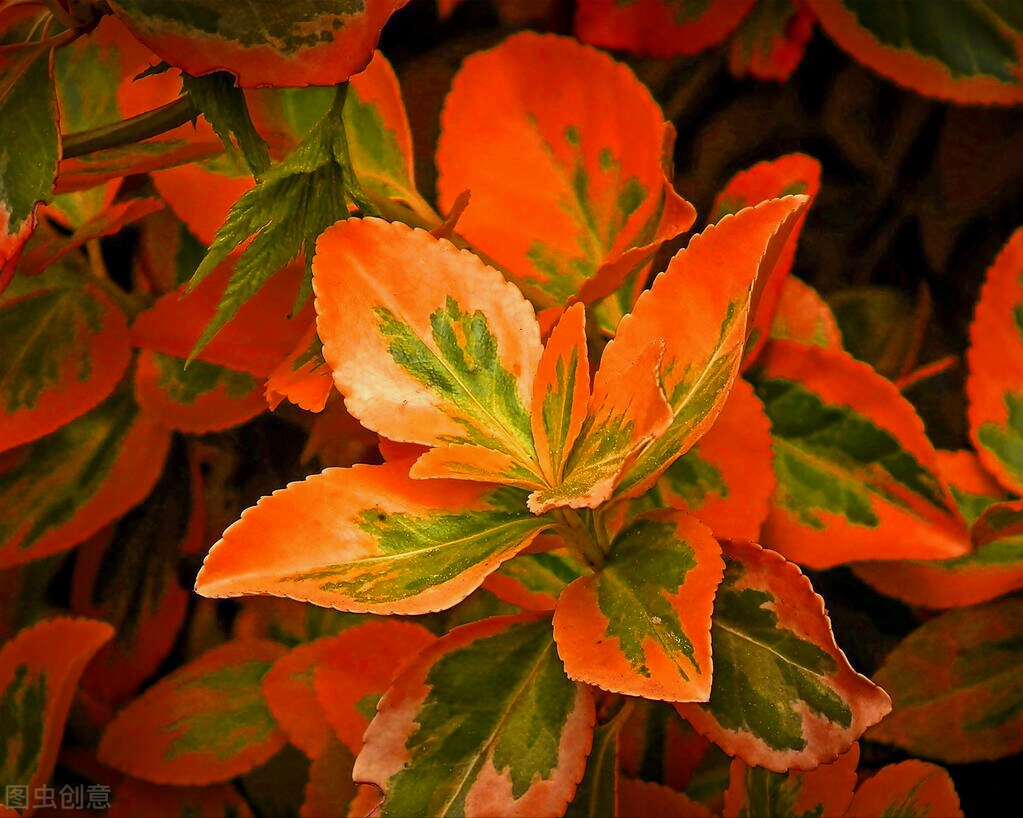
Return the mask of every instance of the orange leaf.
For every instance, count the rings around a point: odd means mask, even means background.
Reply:
[[[842,336],[835,317],[827,303],[812,287],[794,276],[785,278],[770,326],[769,338],[784,339],[836,349],[842,349]]]
[[[576,13],[575,30],[579,39],[605,47],[626,49],[653,56],[665,57],[694,54],[721,42],[732,32],[753,6],[755,0],[714,0],[692,7],[662,0],[636,0],[627,4],[614,0],[581,0]]]
[[[772,423],[777,484],[772,507],[762,531],[762,541],[791,559],[815,568],[871,559],[943,559],[965,555],[970,547],[967,529],[941,476],[935,451],[925,435],[922,421],[892,383],[846,353],[784,341],[772,341],[762,358],[756,388]]]
[[[42,621],[20,632],[0,648],[0,699],[3,703],[4,729],[0,737],[0,779],[6,784],[0,811],[4,815],[28,814],[14,809],[17,805],[10,800],[16,787],[24,787],[30,804],[37,789],[49,782],[58,754],[67,716],[81,673],[97,650],[114,635],[113,628],[106,623],[84,619],[58,618]]]
[[[316,695],[313,682],[315,673],[327,654],[333,638],[326,637],[297,647],[276,660],[262,679],[262,691],[269,709],[291,744],[303,751],[314,762],[325,753],[332,738],[330,728]]]
[[[361,750],[363,735],[376,712],[377,702],[401,667],[437,639],[421,625],[388,619],[371,621],[354,627],[329,640],[323,640],[326,647],[316,663],[313,684],[316,698],[334,735],[355,755]]]
[[[602,53],[565,38],[521,32],[493,49],[466,58],[445,101],[437,152],[438,196],[441,209],[446,212],[465,189],[471,190],[473,200],[457,224],[460,234],[499,264],[539,307],[560,306],[598,276],[607,280],[582,299],[589,301],[607,294],[648,262],[662,242],[691,227],[696,211],[675,192],[667,174],[675,134],[650,94],[629,69]]]
[[[987,542],[977,542],[977,535],[983,528],[988,517],[984,510],[996,511],[1000,505],[995,502],[1004,495],[1003,490],[983,468],[977,456],[971,451],[946,452],[938,451],[938,462],[941,474],[948,483],[967,522],[973,525],[972,533],[978,549],[972,553],[953,559],[930,561],[905,560],[858,563],[852,566],[858,576],[880,592],[911,604],[931,608],[944,608],[972,605],[989,600],[1023,587],[1023,538],[1010,532],[992,536]]]
[[[836,644],[822,600],[799,569],[774,552],[753,544],[729,543],[724,546],[726,570],[714,602],[712,637],[714,675],[708,704],[675,704],[676,709],[695,729],[744,762],[777,772],[811,768],[833,761],[892,709],[885,691],[854,671]]]
[[[269,640],[231,641],[214,649],[162,679],[119,713],[106,729],[98,747],[99,760],[117,769],[150,782],[188,786],[226,781],[265,762],[285,745],[286,737],[277,726],[266,705],[260,683],[274,661],[287,649]]]
[[[725,794],[723,818],[738,818],[742,816],[763,815],[818,816],[822,818],[841,818],[852,800],[857,780],[856,770],[860,755],[858,743],[835,760],[805,772],[778,773],[758,767],[749,767],[739,758],[733,759],[730,769],[730,784]]]
[[[350,412],[369,428],[394,440],[445,447],[427,455],[414,470],[415,477],[454,477],[541,486],[527,408],[532,400],[533,379],[541,352],[539,333],[533,310],[514,286],[471,254],[425,232],[375,219],[350,219],[336,224],[320,235],[313,264],[318,333],[323,342],[323,352]]]
[[[317,413],[323,411],[333,387],[333,376],[322,355],[322,346],[313,322],[292,351],[270,374],[266,384],[266,398],[271,410],[275,410],[280,403],[285,398],[302,408]]]
[[[712,221],[719,221],[722,216],[771,199],[797,194],[807,195],[812,202],[819,191],[821,167],[818,161],[804,154],[795,153],[783,156],[778,159],[759,163],[733,177],[718,195],[712,210]],[[773,267],[765,278],[759,281],[760,297],[751,326],[749,345],[745,358],[747,365],[754,359],[769,336],[772,322],[780,297],[793,265],[798,241],[809,207],[809,202],[796,219]]]
[[[775,486],[769,420],[749,384],[740,378],[735,380],[721,413],[705,435],[684,455],[673,463],[662,475],[653,490],[666,505],[686,510],[706,525],[719,538],[753,541],[759,540],[760,528],[768,513],[770,499]]]
[[[909,760],[884,767],[864,782],[857,790],[850,805],[845,813],[846,818],[870,818],[877,815],[932,816],[947,816],[951,818],[962,818],[963,814],[954,784],[947,771],[936,765],[917,760]]]
[[[193,434],[200,434],[227,429],[252,419],[267,409],[260,383],[247,373],[235,371],[202,361],[194,361],[186,369],[184,360],[145,349],[140,352],[135,375],[135,393],[138,404],[148,417],[172,429]]]
[[[43,437],[95,407],[114,390],[130,361],[131,353],[126,317],[116,302],[98,285],[83,282],[81,267],[58,265],[39,276],[28,278],[21,276],[0,296],[0,342],[7,351],[0,362],[0,407],[4,411],[0,429],[0,451]]]
[[[676,701],[706,701],[711,689],[710,623],[714,594],[723,572],[719,546],[706,527],[682,511],[666,510],[649,513],[624,529],[613,542],[606,561],[596,573],[576,579],[560,594],[554,614],[554,635],[568,677],[614,692],[646,698]]]
[[[312,306],[308,304],[292,316],[291,308],[304,274],[303,265],[293,264],[274,274],[257,294],[243,304],[236,315],[195,357],[200,360],[264,378],[292,351],[311,321]],[[185,296],[186,284],[158,299],[154,306],[137,317],[131,330],[135,345],[186,360],[193,346],[213,317],[232,273],[234,263],[230,260],[220,265],[189,294]]]
[[[1003,14],[996,11],[998,6],[964,4],[953,9],[940,9],[929,4],[909,4],[901,16],[869,13],[871,7],[842,0],[806,0],[821,26],[841,47],[857,60],[891,80],[922,94],[963,104],[1015,104],[1023,101],[1023,40],[1017,15],[1014,20],[1007,5]],[[953,41],[943,39],[946,32],[956,32]]]
[[[458,481],[409,479],[406,461],[375,466],[358,465],[350,469],[329,469],[264,498],[229,529],[209,553],[195,585],[200,594],[217,597],[263,592],[356,612],[423,613],[452,606],[474,590],[491,571],[526,546],[537,533],[553,522],[527,513],[524,494],[512,488]]]
[[[585,311],[582,304],[575,304],[564,313],[548,339],[541,357],[533,387],[531,423],[534,442],[543,475],[549,483],[555,484],[562,479],[565,463],[582,428],[588,402],[590,381],[585,329]]]
[[[768,275],[807,199],[795,196],[762,203],[710,226],[679,252],[649,290],[640,297],[632,314],[621,320],[616,336],[605,348],[594,382],[594,394],[602,391],[627,393],[635,388],[633,381],[621,376],[649,344],[651,338],[664,340],[665,348],[660,367],[660,381],[674,415],[668,430],[640,452],[615,489],[616,496],[632,497],[646,490],[672,461],[687,451],[710,427],[724,403],[739,366],[747,334],[747,321],[758,280]]]
[[[967,381],[968,416],[971,439],[984,466],[1009,490],[1018,495],[1023,493],[1023,458],[1020,453],[1023,446],[1023,228],[1019,228],[1012,236],[988,270],[986,281],[981,291],[970,333],[970,345],[967,355],[969,374]]]
[[[199,241],[206,245],[212,244],[232,207],[242,195],[254,186],[254,180],[247,166],[239,157],[226,153],[218,156],[156,171],[150,173],[154,185],[162,198]]]
[[[284,14],[271,0],[258,0],[243,11],[229,13],[213,0],[200,0],[181,10],[129,0],[112,1],[111,8],[139,38],[162,58],[195,77],[222,69],[233,73],[241,87],[333,85],[344,81],[367,65],[385,22],[409,0],[366,0],[358,5],[305,3]]]

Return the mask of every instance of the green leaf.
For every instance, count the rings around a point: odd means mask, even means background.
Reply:
[[[257,181],[270,167],[269,147],[256,130],[251,120],[245,98],[240,88],[235,85],[234,78],[227,72],[219,71],[200,77],[193,77],[186,74],[182,75],[183,88],[209,122],[229,152],[240,151]]]
[[[733,543],[725,548],[726,571],[716,597],[712,630],[714,677],[708,704],[680,704],[675,707],[697,730],[746,763],[781,772],[793,767],[807,768],[831,761],[850,747],[866,729],[886,715],[891,705],[885,692],[854,671],[835,643],[822,601],[796,566],[776,554],[752,544]]]
[[[251,239],[239,258],[215,315],[192,349],[190,361],[261,287],[275,272],[300,255],[306,258],[308,281],[315,240],[326,227],[348,216],[348,203],[363,204],[350,170],[346,137],[340,114],[344,99],[344,88],[338,90],[332,105],[309,134],[284,161],[269,168],[259,183],[236,202],[189,285],[190,292],[242,243]],[[310,293],[307,285],[302,292]]]
[[[620,734],[631,709],[627,704],[606,723],[598,726],[594,732],[592,747],[588,759],[585,773],[565,814],[565,818],[599,818],[616,814],[617,801],[616,796],[618,777],[618,743]]]
[[[58,116],[56,96],[52,79],[51,50],[30,41],[19,41],[16,31],[0,30],[0,269],[16,249],[15,245],[22,242],[31,228],[25,226],[36,204],[52,198],[59,156]],[[41,26],[32,29],[42,31]]]
[[[498,814],[512,816],[562,815],[582,775],[592,739],[594,707],[590,692],[566,678],[556,651],[547,615],[493,618],[456,629],[405,666],[382,699],[353,772],[354,780],[377,784],[386,794],[381,816]]]
[[[1023,601],[1018,596],[964,609],[951,610],[925,623],[895,648],[875,675],[875,680],[891,693],[894,712],[868,734],[869,739],[896,745],[917,755],[953,763],[983,761],[1017,754],[1023,749]]]

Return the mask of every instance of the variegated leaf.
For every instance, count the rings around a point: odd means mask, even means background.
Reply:
[[[315,324],[311,324],[308,330],[293,350],[270,374],[266,383],[266,396],[270,409],[274,411],[284,398],[310,412],[322,412],[333,389],[333,375],[322,355],[322,344],[317,334]]]
[[[533,380],[541,353],[539,330],[531,307],[513,286],[471,254],[420,230],[375,219],[347,220],[334,225],[319,238],[313,266],[313,286],[316,293],[317,327],[326,359],[349,410],[368,427],[392,439],[440,447],[427,452],[412,470],[415,477],[450,477],[542,487],[530,425]]]
[[[809,815],[818,818],[839,818],[844,815],[852,799],[857,780],[856,770],[860,755],[858,743],[833,762],[824,764],[806,772],[794,771],[779,773],[760,767],[749,767],[739,757],[732,761],[730,772],[730,785],[725,794],[723,818],[746,818],[750,816],[775,816],[779,818],[804,818]]]
[[[598,818],[617,814],[617,796],[619,781],[618,748],[619,735],[629,715],[629,706],[623,702],[618,712],[605,723],[597,725],[594,731],[592,746],[587,760],[585,773],[565,813],[565,818]]]
[[[326,748],[310,765],[309,775],[305,790],[305,797],[299,812],[300,818],[321,818],[325,816],[366,816],[373,815],[382,798],[378,789],[370,785],[361,785],[351,781],[351,773],[356,757],[339,741],[331,735]]]
[[[296,312],[291,310],[303,277],[302,265],[291,265],[273,275],[256,295],[247,301],[217,335],[194,357],[201,361],[265,378],[293,350],[312,320],[312,307],[308,304]],[[138,346],[180,359],[187,359],[192,348],[216,313],[218,304],[227,289],[234,265],[229,261],[219,266],[189,294],[184,285],[158,299],[154,305],[137,317],[132,328],[133,341]]]
[[[415,480],[408,478],[408,461],[380,465],[328,470],[274,493],[246,511],[211,550],[195,583],[200,594],[217,597],[266,592],[349,611],[387,613],[422,613],[450,607],[476,588],[491,571],[526,546],[537,533],[553,523],[526,510],[525,493],[514,488],[446,480]]]
[[[936,765],[916,760],[910,760],[886,766],[864,782],[857,790],[850,805],[845,813],[846,818],[867,818],[878,815],[918,818],[941,815],[950,818],[963,818],[963,813],[953,781],[947,771]]]
[[[585,575],[586,571],[570,554],[566,549],[559,548],[540,553],[519,555],[505,563],[484,582],[483,587],[504,601],[526,610],[540,610],[553,611],[558,597],[568,584]]]
[[[106,623],[87,619],[56,618],[44,620],[21,631],[0,648],[0,739],[0,780],[6,785],[0,796],[0,811],[11,816],[24,812],[10,798],[18,796],[18,788],[24,787],[29,799],[50,780],[60,748],[66,720],[80,675],[96,651],[113,636],[113,628]]]
[[[1023,601],[1016,596],[975,607],[948,611],[922,625],[893,650],[873,678],[892,694],[893,713],[870,731],[867,738],[898,746],[920,756],[955,763],[981,761],[1013,755],[1023,750],[1023,676],[1020,672],[1023,649]]]
[[[819,192],[821,167],[818,161],[804,154],[792,153],[771,161],[761,162],[735,175],[718,195],[712,210],[712,221],[718,222],[724,216],[775,198],[798,194],[808,196],[811,202]],[[757,293],[755,297],[746,360],[747,364],[754,359],[769,336],[772,322],[781,294],[794,263],[798,239],[807,214],[809,202],[796,218],[774,264],[757,283]]]
[[[116,302],[97,284],[89,283],[82,266],[62,263],[31,279],[20,275],[0,296],[0,344],[6,351],[0,358],[0,407],[3,411],[3,421],[0,425],[0,451],[46,436],[97,405],[112,392],[128,365],[131,353],[126,317]]]
[[[630,524],[614,539],[605,562],[597,572],[574,581],[559,597],[554,616],[554,634],[568,677],[614,692],[668,701],[706,701],[711,689],[710,619],[715,591],[723,573],[719,545],[706,527],[682,511],[651,512]]]
[[[868,0],[806,0],[821,26],[837,43],[857,60],[891,80],[922,94],[963,104],[1015,104],[1023,101],[1023,17],[1017,4],[1003,0],[986,0],[976,3],[956,3],[946,6],[900,0],[891,7],[884,7]]]
[[[308,643],[299,645],[276,660],[262,679],[262,690],[268,708],[290,743],[301,750],[313,761],[324,756],[333,740],[333,735],[314,689],[314,676],[323,661],[335,637],[324,637]]]
[[[742,21],[730,44],[729,53],[729,67],[734,77],[749,75],[760,80],[786,81],[802,60],[806,47],[813,34],[815,18],[811,12],[797,0],[758,0],[750,12]]]
[[[892,707],[886,692],[855,672],[835,643],[823,602],[796,566],[775,553],[751,544],[732,543],[725,547],[726,572],[715,601],[712,631],[714,674],[709,704],[676,704],[679,713],[697,729],[729,753],[748,763],[781,773],[791,769],[809,769],[831,761],[848,750],[867,728],[879,721]]]
[[[229,642],[208,652],[160,680],[127,707],[106,727],[98,748],[98,760],[125,773],[150,782],[188,786],[226,781],[263,763],[284,746],[286,738],[273,719],[262,692],[261,681],[276,659],[286,652],[281,644],[260,640]]]
[[[1023,227],[1013,234],[988,271],[985,284],[981,291],[970,333],[970,346],[968,352],[969,376],[967,380],[968,416],[971,437],[983,464],[1006,488],[1017,494],[1023,493]]]
[[[125,382],[99,406],[44,438],[5,453],[0,460],[0,506],[5,510],[0,522],[0,567],[7,567],[62,551],[83,541],[137,504],[147,495],[161,473],[170,438],[168,430],[142,416],[131,397],[129,380]]]
[[[312,682],[316,698],[334,735],[356,756],[361,749],[364,733],[375,715],[378,702],[401,666],[435,642],[435,637],[421,625],[403,621],[375,619],[349,629],[330,640],[315,668]]]
[[[859,577],[881,592],[914,605],[932,608],[944,608],[977,604],[1023,587],[1023,530],[1019,530],[1020,515],[1012,510],[1021,503],[997,503],[1003,495],[1001,488],[983,468],[974,452],[964,451],[952,453],[938,451],[940,474],[946,480],[964,518],[971,526],[976,550],[964,556],[946,560],[923,561],[909,560],[869,562],[854,564],[853,569]],[[990,524],[1000,518],[1010,524],[1004,527]]]
[[[534,444],[543,475],[549,484],[556,485],[563,479],[566,462],[586,419],[590,388],[590,378],[585,329],[585,311],[582,304],[576,304],[566,311],[550,335],[541,356],[533,386],[531,421]]]
[[[267,408],[259,381],[251,375],[200,361],[193,361],[186,369],[184,360],[149,350],[143,350],[139,356],[135,376],[135,393],[138,404],[148,417],[172,429],[193,434],[203,434],[233,427],[252,419]]]
[[[580,39],[603,47],[623,49],[660,57],[694,54],[721,42],[731,33],[750,10],[756,0],[706,0],[702,2],[687,0],[634,0],[624,3],[619,0],[582,0],[578,6],[575,21],[575,32]]]
[[[834,315],[827,303],[811,286],[790,275],[785,279],[770,327],[769,338],[788,339],[802,343],[837,349],[842,349],[842,335]]]
[[[110,6],[142,41],[166,61],[197,77],[217,70],[229,70],[243,88],[263,85],[296,86],[338,84],[364,67],[372,55],[379,33],[390,16],[409,0],[368,0],[355,4],[331,0],[304,0],[283,6],[270,0],[258,0],[243,7],[225,6],[213,0],[197,0],[184,6],[169,5],[153,0],[119,0]]]
[[[739,365],[747,335],[749,313],[757,282],[769,275],[808,199],[796,196],[766,202],[726,218],[694,237],[639,299],[633,312],[620,322],[616,337],[606,346],[595,378],[594,393],[632,390],[634,385],[620,376],[629,372],[629,363],[648,346],[650,338],[663,339],[665,346],[660,368],[660,381],[673,415],[669,428],[643,449],[621,477],[614,494],[627,497],[641,493],[651,485],[670,463],[689,449],[707,431],[722,408]]]
[[[91,662],[82,679],[82,688],[100,702],[120,704],[154,673],[173,648],[186,616],[189,596],[178,580],[179,561],[184,554],[194,553],[205,544],[205,518],[201,480],[197,464],[190,464],[180,443],[173,447],[159,481],[144,502],[77,548],[69,602],[74,613],[108,621],[117,627],[116,637]]]
[[[463,190],[472,190],[472,201],[458,223],[458,232],[500,265],[539,307],[560,306],[577,293],[584,302],[605,296],[624,283],[631,296],[633,281],[663,242],[690,228],[696,213],[675,191],[668,176],[674,134],[653,98],[630,70],[601,53],[566,38],[519,33],[492,50],[468,57],[454,80],[443,111],[437,155],[439,200],[442,210],[449,210]],[[598,87],[615,105],[596,104],[593,94]]]
[[[378,704],[378,714],[369,727],[353,773],[355,781],[377,784],[386,794],[380,816],[437,815],[562,816],[583,774],[593,734],[594,706],[590,691],[566,678],[554,644],[549,617],[543,614],[488,619],[456,629],[407,664]]]
[[[664,785],[653,782],[622,777],[619,782],[617,818],[713,818],[714,813],[685,794]]]
[[[945,559],[964,555],[970,549],[967,529],[940,474],[935,451],[925,435],[922,422],[894,385],[845,353],[786,341],[773,341],[764,354],[755,385],[772,425],[777,484],[772,507],[763,528],[762,543],[803,564],[817,568],[866,559]]]
[[[684,455],[671,464],[651,490],[634,501],[633,506],[642,507],[653,502],[687,511],[709,527],[717,538],[758,541],[761,526],[768,513],[769,503],[775,484],[772,457],[770,426],[761,404],[746,381],[737,378],[719,416],[706,434]]]

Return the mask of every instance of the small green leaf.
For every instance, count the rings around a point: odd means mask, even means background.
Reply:
[[[192,290],[241,244],[252,239],[239,258],[214,317],[193,347],[189,360],[193,359],[245,302],[255,294],[272,275],[292,260],[305,254],[308,283],[315,239],[326,227],[348,216],[348,204],[364,205],[349,165],[347,142],[340,114],[344,99],[343,86],[338,92],[332,105],[309,134],[284,161],[269,168],[258,184],[236,202],[189,285]],[[307,284],[300,290],[299,301],[311,292]]]
[[[182,75],[183,88],[209,122],[229,152],[240,151],[257,181],[270,167],[269,147],[256,130],[249,115],[248,108],[242,90],[235,85],[234,78],[227,72],[219,71],[200,77],[193,77],[186,74]]]

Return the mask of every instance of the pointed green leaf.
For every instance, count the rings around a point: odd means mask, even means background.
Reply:
[[[210,123],[229,152],[239,151],[254,176],[258,179],[270,166],[269,147],[253,126],[244,96],[231,75],[223,70],[199,77],[182,74],[183,89]]]
[[[241,254],[213,319],[199,338],[192,351],[193,358],[274,273],[302,254],[310,264],[315,240],[326,227],[348,216],[348,203],[352,196],[353,184],[348,167],[347,146],[340,112],[344,93],[340,90],[331,107],[304,140],[281,163],[271,166],[259,183],[236,202],[189,285],[190,290],[196,286],[240,244],[251,239]]]
[[[0,462],[0,506],[5,510],[0,519],[0,568],[60,552],[82,541],[141,501],[149,492],[161,472],[170,437],[168,430],[142,417],[131,396],[130,381],[126,380],[103,404],[47,436],[4,455]]]
[[[1023,750],[1023,674],[1019,673],[1023,659],[1023,599],[1009,598],[966,609],[948,611],[922,625],[892,651],[874,678],[892,694],[893,713],[867,735],[869,739],[897,745],[916,755],[954,763],[987,760],[1013,755]]]
[[[381,816],[452,815],[562,816],[583,773],[593,734],[594,706],[590,691],[566,678],[554,644],[548,615],[493,618],[456,629],[404,667],[380,702],[377,713],[366,734],[353,774],[356,781],[377,784],[385,793]]]
[[[705,701],[711,688],[710,619],[714,596],[723,571],[719,546],[706,527],[682,511],[653,512],[632,523],[614,539],[606,560],[597,573],[575,581],[560,595],[554,615],[555,638],[568,676],[616,693],[674,701]]]
[[[19,814],[17,807],[27,807],[33,800],[36,790],[49,782],[59,752],[66,719],[81,673],[97,650],[113,635],[113,629],[106,623],[84,619],[57,618],[43,621],[20,632],[0,648],[0,780],[5,786],[0,795],[0,809],[7,815]],[[10,800],[18,794],[18,787],[27,795],[27,802],[20,805]]]
[[[52,51],[36,42],[45,30],[44,17],[32,6],[6,11],[0,22],[0,273],[16,262],[18,253],[33,226],[32,215],[35,205],[52,197],[60,148],[57,121],[57,104],[52,77]]]
[[[854,671],[835,642],[823,604],[799,569],[775,553],[751,544],[732,543],[725,548],[726,571],[716,597],[712,630],[714,677],[708,704],[678,704],[675,708],[699,731],[744,762],[778,772],[810,768],[835,759],[855,742],[866,728],[878,722],[892,707],[885,692]]]
[[[100,761],[130,775],[150,782],[187,786],[226,781],[265,762],[285,745],[286,739],[274,721],[262,694],[261,681],[275,660],[287,650],[280,644],[259,640],[241,640],[219,646],[162,679],[118,714],[105,730],[97,751]]]
[[[408,477],[408,460],[379,466],[356,466],[350,469],[330,469],[264,498],[227,531],[207,557],[195,587],[202,594],[216,597],[263,593],[289,597],[349,611],[388,613],[422,613],[450,607],[476,588],[491,571],[526,546],[538,532],[553,525],[553,520],[531,515],[526,508],[524,492],[512,488],[447,480],[413,480]]]

